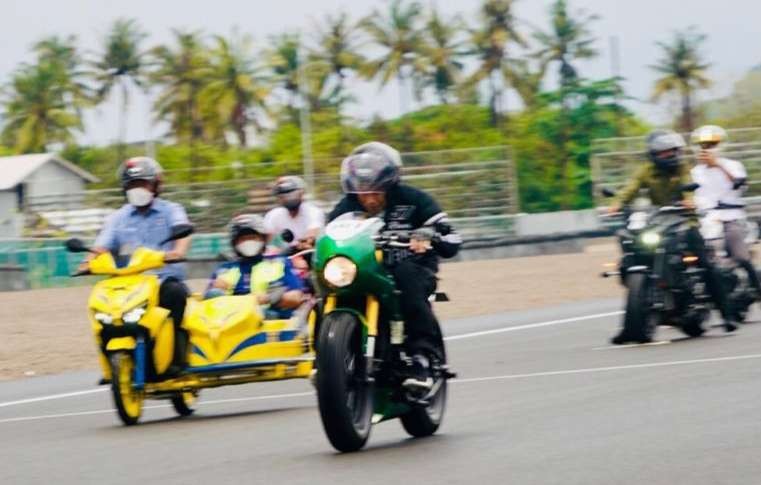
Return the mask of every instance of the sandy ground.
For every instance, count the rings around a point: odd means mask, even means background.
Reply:
[[[436,310],[441,320],[550,306],[579,300],[616,297],[622,294],[616,280],[599,278],[604,263],[616,260],[617,250],[612,240],[600,240],[589,244],[584,253],[444,264],[440,276],[440,289],[448,293],[452,302],[437,304]],[[0,380],[72,370],[92,369],[97,367],[96,352],[86,315],[85,307],[90,287],[0,293]],[[200,282],[193,282],[192,286],[198,287]]]

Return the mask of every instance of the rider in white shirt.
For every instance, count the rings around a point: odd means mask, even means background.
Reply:
[[[313,203],[304,200],[306,185],[301,178],[294,176],[287,176],[278,178],[273,189],[273,193],[277,198],[280,205],[272,209],[265,215],[264,222],[267,232],[274,235],[278,235],[289,229],[294,238],[291,245],[301,249],[305,249],[313,246],[315,240],[322,230],[325,224],[325,216],[323,211]]]
[[[742,162],[721,157],[721,145],[728,138],[725,130],[718,126],[708,125],[696,129],[692,135],[692,142],[696,147],[697,164],[692,170],[692,178],[699,186],[695,193],[695,201],[698,209],[714,212],[719,221],[723,222],[726,249],[730,257],[747,271],[750,281],[757,293],[761,296],[761,284],[751,260],[751,255],[745,240],[747,234],[745,205],[742,199],[742,194],[747,178],[747,172]]]

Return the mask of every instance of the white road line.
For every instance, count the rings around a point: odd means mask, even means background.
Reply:
[[[444,340],[448,341],[464,339],[509,332],[538,328],[555,325],[595,319],[621,315],[623,311],[610,312],[583,316],[549,321],[523,325],[506,327],[495,329],[475,332],[445,337]]]
[[[240,398],[223,399],[204,401],[199,401],[197,405],[202,406],[252,401],[269,400],[313,396],[315,392],[303,392],[301,393],[295,393],[259,396]],[[99,410],[67,413],[21,417],[0,419],[0,424],[61,418],[115,413],[115,409]],[[172,406],[168,404],[144,406],[143,410],[167,408]]]
[[[619,315],[624,312],[621,311],[610,312],[569,318],[501,328],[445,337],[446,341],[458,340],[483,336],[545,327],[549,326],[575,322]],[[8,402],[0,403],[0,408],[10,406],[33,403],[51,400],[73,397],[107,391],[108,387],[101,387],[101,388],[39,397]]]
[[[74,397],[102,392],[108,390],[108,388],[98,388],[94,389],[58,394],[38,397],[14,401],[0,403],[0,408],[9,406],[32,403],[50,400]]]
[[[662,340],[648,343],[640,344],[611,345],[591,348],[593,350],[597,351],[604,350],[618,350],[623,349],[644,347],[657,346],[672,344],[674,342],[670,340]]]
[[[676,361],[648,363],[618,366],[574,369],[531,373],[459,379],[451,380],[452,384],[462,384],[488,382],[493,381],[519,379],[605,372],[651,368],[729,362],[744,360],[761,359],[761,354],[747,354],[745,355]],[[114,413],[114,410],[96,410],[80,412],[33,416],[10,418],[0,420],[0,424],[62,418]],[[314,392],[296,393],[259,396],[243,398],[222,399],[203,402],[199,402],[199,406],[251,401],[280,399],[313,396]],[[171,405],[156,405],[143,407],[147,409],[167,408]]]
[[[510,375],[457,379],[452,380],[451,383],[473,383],[500,380],[521,379],[526,378],[556,376],[604,372],[663,367],[725,362],[756,359],[761,359],[761,354],[747,354],[735,356],[663,362],[604,367],[575,369]]]

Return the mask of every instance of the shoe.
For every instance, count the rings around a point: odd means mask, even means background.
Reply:
[[[627,343],[631,341],[627,336],[622,333],[621,333],[611,338],[611,344],[616,345],[622,345]]]
[[[408,390],[420,392],[426,392],[431,390],[434,382],[430,374],[430,363],[427,357],[421,354],[417,354],[412,357],[412,363],[410,371],[411,376],[403,381],[402,386]]]
[[[723,321],[723,327],[726,332],[729,333],[736,331],[739,327],[739,325],[737,322],[727,319]]]

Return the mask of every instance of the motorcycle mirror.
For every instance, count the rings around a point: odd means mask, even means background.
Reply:
[[[289,244],[293,242],[295,238],[295,236],[291,230],[287,229],[281,233],[281,238],[284,242],[289,243]]]
[[[189,224],[181,224],[172,227],[170,236],[160,244],[164,244],[168,242],[186,238],[191,235],[194,231],[193,226]]]
[[[681,186],[681,190],[684,192],[693,192],[697,190],[700,186],[700,184],[696,183],[692,183],[688,184],[685,184]]]
[[[89,252],[90,250],[81,239],[75,238],[71,238],[65,242],[65,246],[68,251],[74,253]]]
[[[616,192],[611,189],[607,188],[603,188],[601,191],[601,194],[605,197],[609,197],[607,198],[614,197]]]

